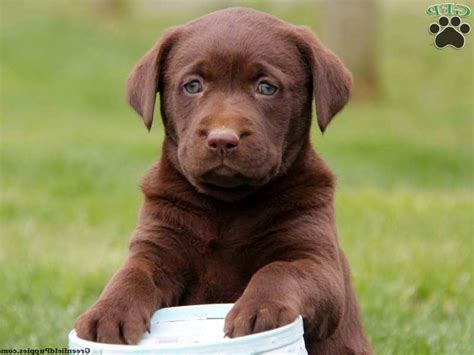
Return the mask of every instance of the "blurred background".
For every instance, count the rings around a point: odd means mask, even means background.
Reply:
[[[326,44],[343,58],[356,77],[355,97],[322,137],[315,124],[312,133],[316,148],[338,176],[336,210],[340,241],[349,258],[368,336],[379,354],[467,354],[473,352],[474,291],[472,285],[473,257],[473,33],[467,35],[465,48],[436,50],[427,28],[436,19],[425,14],[430,1],[351,1],[347,2],[271,1],[105,1],[0,1],[1,114],[0,343],[2,348],[65,346],[75,318],[95,301],[107,281],[124,260],[141,201],[140,179],[160,153],[163,131],[159,119],[149,134],[141,121],[124,102],[124,81],[133,65],[152,46],[166,27],[179,24],[220,8],[238,5],[262,10],[295,24],[310,26]]]

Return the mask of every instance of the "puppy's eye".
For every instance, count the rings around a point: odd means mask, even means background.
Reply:
[[[192,80],[184,85],[184,87],[185,91],[189,94],[194,94],[198,93],[202,91],[202,84],[197,80]]]
[[[274,94],[275,94],[278,89],[277,87],[273,85],[266,82],[263,82],[258,85],[258,92],[263,95],[270,96]]]

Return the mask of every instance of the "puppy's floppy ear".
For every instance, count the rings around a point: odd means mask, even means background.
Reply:
[[[301,26],[296,27],[297,39],[297,44],[300,51],[306,59],[312,74],[313,92],[315,100],[318,125],[323,133],[331,120],[345,105],[348,102],[352,85],[352,76],[339,58],[319,41],[308,28]]]
[[[157,91],[159,91],[160,76],[163,75],[162,71],[164,63],[169,52],[174,43],[176,43],[178,36],[178,28],[171,28],[165,32],[161,39],[143,56],[133,69],[128,78],[126,84],[126,99],[130,105],[142,118],[148,130],[152,127],[153,117]]]

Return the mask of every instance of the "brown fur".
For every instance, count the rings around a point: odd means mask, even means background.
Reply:
[[[346,259],[338,244],[333,209],[334,177],[312,148],[309,135],[313,94],[319,126],[323,130],[348,101],[352,77],[336,56],[327,49],[305,28],[288,24],[268,15],[247,9],[236,8],[218,11],[171,30],[143,57],[127,81],[127,98],[132,107],[142,116],[147,127],[151,128],[156,92],[161,93],[161,112],[166,131],[162,157],[144,179],[142,189],[145,197],[127,261],[111,280],[96,303],[76,321],[76,329],[80,337],[98,342],[135,344],[148,327],[151,314],[161,307],[194,304],[236,302],[226,319],[225,330],[230,337],[235,337],[279,327],[292,321],[301,313],[304,319],[306,347],[310,354],[369,354],[373,351],[364,333]],[[223,158],[209,148],[207,140],[209,132],[222,127],[230,130],[240,137],[239,146]],[[263,96],[255,90],[261,78],[280,88],[273,96]],[[203,83],[203,92],[191,95],[184,92],[183,84],[197,78]]]

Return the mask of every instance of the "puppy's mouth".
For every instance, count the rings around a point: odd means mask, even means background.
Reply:
[[[239,172],[223,164],[208,171],[204,174],[198,178],[199,183],[203,185],[212,187],[212,186],[231,189],[245,186],[254,185],[251,179],[245,176]]]

